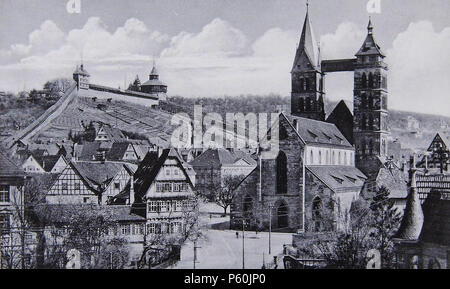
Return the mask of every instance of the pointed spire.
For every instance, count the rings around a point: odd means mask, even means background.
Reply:
[[[315,67],[317,67],[318,59],[318,53],[317,44],[309,16],[309,1],[306,4],[306,14],[303,26],[299,44],[298,46],[294,63],[294,67],[295,67],[299,58],[304,51],[307,56],[311,64]]]
[[[423,227],[424,217],[422,207],[417,191],[416,180],[416,175],[417,169],[415,163],[415,155],[411,157],[410,164],[410,191],[407,198],[406,205],[404,213],[400,227],[396,235],[396,238],[400,239],[413,241],[418,240]]]
[[[373,25],[371,21],[371,17],[369,15],[369,22],[367,27],[368,31],[368,34],[372,34],[373,29]]]

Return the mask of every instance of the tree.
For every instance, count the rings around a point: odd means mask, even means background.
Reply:
[[[236,190],[242,179],[240,176],[228,176],[223,179],[222,184],[211,185],[211,190],[214,198],[214,202],[218,205],[223,208],[225,214],[227,213],[227,209],[233,202],[237,194]]]
[[[390,268],[394,267],[393,237],[398,229],[401,220],[400,216],[389,197],[389,189],[382,187],[376,191],[375,196],[369,199],[365,199],[361,198],[353,202],[351,210],[350,224],[345,230],[329,232],[325,234],[317,235],[313,241],[300,249],[301,252],[319,259],[324,259],[328,267],[333,268],[360,269],[365,268],[369,259],[367,256],[367,252],[372,249],[380,251],[381,263],[382,268]]]

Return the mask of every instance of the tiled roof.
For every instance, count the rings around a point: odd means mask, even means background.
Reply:
[[[294,62],[294,69],[297,64],[297,62],[303,52],[305,52],[311,64],[315,67],[319,64],[319,52],[317,46],[317,44],[309,17],[308,13],[307,11],[305,18],[299,45],[296,54]]]
[[[48,156],[43,156],[39,158],[36,158],[36,160],[40,165],[46,172],[50,172],[53,168],[61,156],[59,155],[46,155]]]
[[[377,176],[376,182],[379,187],[383,186],[388,189],[390,193],[389,198],[404,199],[408,196],[408,188],[407,186],[408,180],[406,176],[400,169],[396,168],[388,168],[384,166],[379,169]]]
[[[0,176],[3,177],[7,177],[5,176],[12,177],[22,177],[25,175],[22,169],[20,168],[14,163],[5,155],[1,151],[0,154]]]
[[[373,55],[378,55],[385,56],[380,47],[377,43],[372,33],[373,26],[372,25],[370,20],[369,23],[368,28],[369,32],[362,46],[356,54],[356,56]]]
[[[164,149],[162,153],[158,158],[158,152],[149,152],[139,166],[136,171],[134,175],[134,190],[136,195],[140,198],[144,197],[157,175],[165,161],[169,158],[172,158],[178,160],[180,167],[188,182],[190,183],[190,179],[182,165],[183,161],[176,150],[172,148],[173,149]],[[191,184],[192,188],[194,186]]]
[[[73,214],[82,214],[98,216],[103,216],[107,221],[118,222],[145,221],[144,217],[131,213],[131,207],[124,205],[114,205],[102,206],[90,204],[71,205],[63,204],[45,204],[46,208],[45,212],[47,213],[49,218],[56,222],[63,223],[70,221]]]
[[[167,86],[166,84],[158,79],[151,79],[149,80],[148,80],[141,85],[141,87],[144,86],[156,86],[154,85],[161,86]]]
[[[220,168],[224,165],[228,165],[234,163],[240,159],[242,159],[247,162],[251,165],[256,165],[256,161],[249,155],[243,152],[236,151],[235,153],[225,149],[221,149],[217,148],[218,149],[208,149],[201,154],[196,158],[189,163],[191,165],[194,167],[198,166],[207,167]]]
[[[327,185],[330,189],[337,193],[346,191],[350,189],[352,190],[356,189],[360,190],[363,186],[365,181],[367,178],[360,170],[355,167],[349,166],[306,166],[306,169],[310,171],[314,175]]]
[[[107,184],[118,172],[124,164],[123,163],[109,162],[103,162],[105,163],[97,162],[72,162],[72,164],[85,180],[94,188],[95,188],[99,185],[106,183]]]
[[[111,149],[107,152],[106,157],[107,160],[122,160],[127,149],[130,144],[131,143],[125,142],[115,142],[114,144],[113,142]]]
[[[442,199],[439,193],[435,193],[427,199],[423,205],[424,221],[422,231],[420,237],[420,241],[427,242],[449,247],[450,245],[450,200],[446,199]]]
[[[314,120],[311,119],[293,116],[290,115],[288,116],[283,113],[281,115],[285,116],[293,127],[294,129],[297,128],[293,125],[295,120],[297,123],[298,130],[297,131],[301,139],[308,144],[329,145],[349,148],[353,149],[352,145],[349,142],[334,124],[322,121]]]
[[[100,147],[100,142],[96,141],[92,142],[85,142],[81,145],[77,145],[75,151],[75,155],[77,156],[79,160],[86,161],[92,161],[93,159],[93,155],[94,157]]]

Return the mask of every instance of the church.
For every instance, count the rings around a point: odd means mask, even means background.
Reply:
[[[301,232],[345,229],[348,224],[350,207],[353,201],[364,195],[367,187],[371,187],[373,191],[384,185],[390,187],[377,178],[380,170],[385,169],[389,162],[387,155],[388,130],[387,87],[387,78],[388,66],[384,61],[385,55],[376,41],[373,34],[374,27],[370,19],[367,28],[367,35],[361,47],[355,54],[355,58],[343,59],[323,60],[316,42],[312,26],[307,9],[302,31],[291,72],[291,113],[279,113],[279,151],[276,159],[260,159],[256,168],[239,185],[231,209],[231,228],[242,228],[243,221],[250,228],[264,230],[270,228],[274,231]],[[353,114],[342,100],[327,118],[324,110],[325,96],[324,82],[326,74],[340,71],[354,71]]]

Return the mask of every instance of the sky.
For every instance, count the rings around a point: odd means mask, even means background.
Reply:
[[[290,72],[306,11],[306,0],[88,0],[81,0],[81,13],[70,14],[65,7],[68,0],[0,0],[0,90],[17,92],[24,89],[41,88],[45,81],[58,77],[69,77],[81,59],[91,75],[91,82],[114,87],[122,87],[130,82],[138,75],[141,81],[146,81],[155,57],[161,79],[168,84],[168,94],[192,97],[256,94],[263,95],[272,93],[286,96],[290,95]],[[387,56],[386,61],[389,65],[389,108],[450,116],[450,52],[450,21],[448,15],[450,0],[380,0],[381,14],[371,14],[376,39]],[[366,8],[367,0],[310,0],[309,12],[316,38],[320,42],[323,59],[352,58],[364,41],[369,14]],[[326,75],[326,98],[335,101],[341,99],[352,101],[353,73],[346,72]]]

